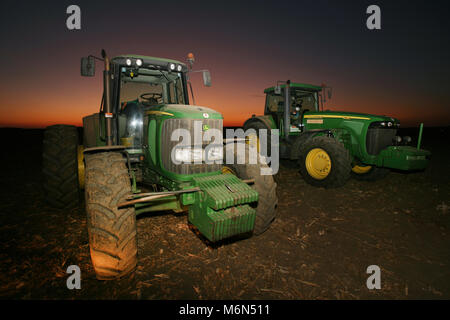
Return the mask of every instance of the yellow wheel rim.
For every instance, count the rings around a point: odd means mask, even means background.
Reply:
[[[246,144],[254,146],[256,144],[257,151],[259,154],[260,150],[260,144],[259,137],[255,134],[249,134],[246,139]]]
[[[364,174],[368,172],[372,169],[372,166],[367,166],[361,165],[363,166],[356,165],[352,167],[352,171],[357,174]]]
[[[84,189],[85,172],[84,159],[84,155],[83,151],[84,149],[82,145],[78,145],[77,153],[78,171],[78,177],[79,187],[80,189]]]
[[[307,171],[309,175],[315,179],[320,180],[324,179],[328,176],[331,171],[332,166],[330,157],[326,151],[320,148],[314,148],[308,152],[305,162]]]

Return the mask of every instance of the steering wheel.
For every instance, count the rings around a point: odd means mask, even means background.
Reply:
[[[155,105],[159,103],[159,101],[158,100],[162,98],[162,94],[156,93],[144,93],[140,95],[141,100],[145,100],[141,103],[147,106]]]

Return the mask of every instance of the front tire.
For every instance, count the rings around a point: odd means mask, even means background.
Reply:
[[[341,187],[347,182],[350,177],[351,167],[351,158],[349,153],[343,144],[333,138],[325,136],[318,136],[307,140],[300,148],[300,156],[299,160],[300,172],[307,183],[316,187],[333,188]]]
[[[44,180],[43,184],[46,202],[52,206],[58,208],[66,208],[70,209],[78,206],[79,200],[78,173],[77,155],[78,141],[78,132],[76,126],[66,125],[54,125],[46,128],[43,141],[42,167]]]
[[[357,180],[362,181],[375,181],[380,180],[386,177],[386,176],[390,171],[389,169],[372,166],[361,166],[355,165],[352,169],[351,176]]]
[[[86,167],[85,190],[88,232],[89,236],[91,260],[98,279],[103,280],[120,278],[133,271],[137,263],[137,232],[135,211],[134,207],[126,207],[118,209],[117,205],[125,200],[131,193],[131,185],[125,158],[120,153],[112,152],[101,152],[103,153],[89,154],[85,155]]]
[[[276,184],[272,175],[261,175],[261,168],[268,168],[267,164],[260,164],[259,156],[256,164],[249,164],[248,162],[250,149],[248,145],[245,145],[245,159],[243,159],[244,154],[238,154],[235,147],[233,164],[225,164],[221,172],[228,173],[232,173],[242,180],[254,179],[254,183],[250,186],[258,192],[258,201],[255,208],[256,212],[255,224],[253,232],[254,235],[259,235],[265,232],[276,218],[276,209],[278,202],[276,191]],[[241,162],[244,164],[239,164]]]

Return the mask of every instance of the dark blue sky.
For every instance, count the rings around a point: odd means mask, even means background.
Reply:
[[[334,87],[334,96],[328,108],[394,115],[406,124],[414,125],[421,121],[431,125],[450,125],[450,67],[448,6],[445,1],[172,1],[49,1],[28,2],[3,1],[0,15],[1,67],[5,75],[0,81],[0,125],[31,126],[43,126],[56,122],[80,123],[82,115],[97,111],[101,87],[101,79],[82,79],[79,75],[79,57],[92,53],[97,54],[103,47],[112,55],[124,53],[137,53],[183,60],[188,52],[194,52],[197,58],[197,68],[210,68],[213,77],[213,88],[196,87],[198,103],[221,110],[230,124],[238,124],[253,113],[261,113],[264,101],[262,90],[281,79],[318,84],[324,82]],[[66,9],[69,4],[78,4],[82,12],[82,30],[70,31],[65,28]],[[371,4],[380,5],[382,17],[382,30],[371,31],[366,28],[366,7]]]

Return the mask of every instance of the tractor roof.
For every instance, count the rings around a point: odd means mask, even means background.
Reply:
[[[169,63],[172,63],[180,65],[183,67],[183,71],[187,71],[187,68],[186,64],[176,60],[169,59],[156,57],[146,56],[134,54],[126,54],[118,56],[117,56],[111,59],[117,63],[121,64],[125,64],[125,60],[128,58],[136,59],[140,59],[143,61],[143,65],[153,65],[166,67]]]
[[[323,87],[314,85],[309,84],[295,83],[290,83],[290,87],[297,88],[307,91],[321,91]],[[264,90],[264,93],[270,93],[274,91],[275,89],[275,87],[271,87]],[[279,86],[283,89],[286,87],[286,84],[282,84],[284,85]]]

